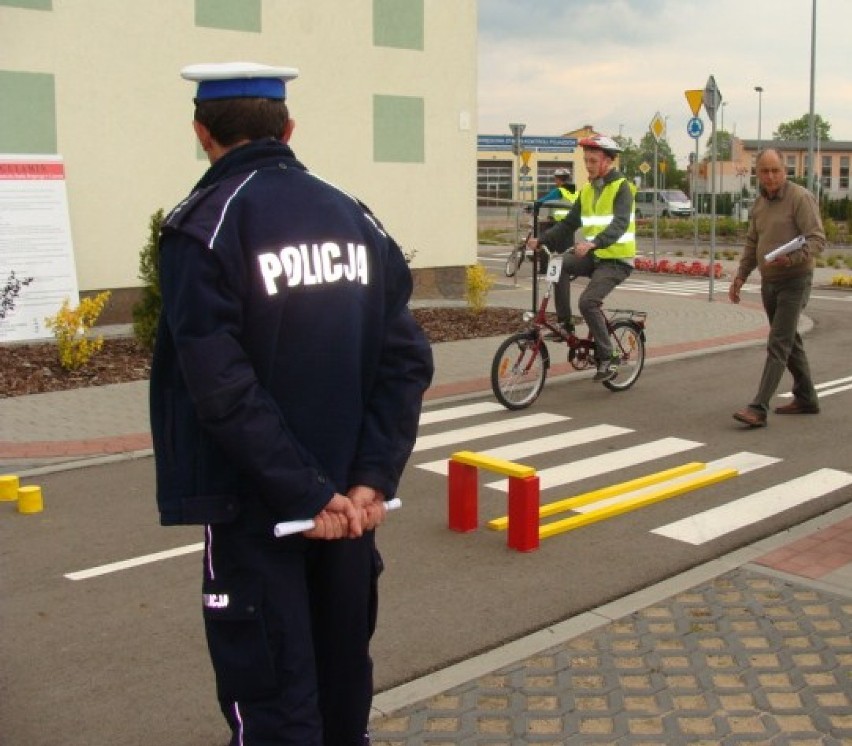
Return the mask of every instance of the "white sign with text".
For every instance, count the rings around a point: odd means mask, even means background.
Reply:
[[[45,326],[45,318],[56,314],[65,299],[75,308],[79,303],[79,294],[71,235],[64,166],[61,157],[49,155],[0,155],[0,294],[0,342],[37,340],[52,337],[52,332]]]

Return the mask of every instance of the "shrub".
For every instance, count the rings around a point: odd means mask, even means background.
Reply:
[[[151,217],[149,223],[149,235],[147,243],[140,252],[139,271],[138,276],[143,282],[140,300],[135,304],[132,310],[134,338],[147,349],[153,349],[162,306],[158,268],[158,246],[160,230],[164,217],[163,209],[159,209]]]
[[[88,334],[98,319],[111,295],[110,291],[104,291],[95,296],[84,298],[76,309],[71,309],[67,297],[56,315],[45,318],[45,325],[52,330],[56,339],[60,364],[66,370],[76,370],[84,366],[103,346],[103,336],[92,338]]]
[[[493,281],[484,267],[479,264],[466,267],[466,286],[465,295],[468,305],[475,311],[479,312],[485,308],[487,300],[487,295],[493,283]]]

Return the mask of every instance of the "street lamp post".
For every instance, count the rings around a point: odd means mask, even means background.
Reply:
[[[758,94],[759,105],[758,114],[758,148],[757,146],[758,153],[760,152],[762,145],[761,129],[762,111],[762,94],[764,90],[762,86],[755,86],[754,89]]]
[[[513,138],[513,151],[516,157],[516,178],[514,188],[516,202],[520,202],[521,196],[521,154],[522,150],[521,143],[521,137],[525,129],[525,124],[521,123],[511,123],[509,125]],[[515,204],[514,207],[516,222],[516,242],[520,232],[520,226],[519,205]]]

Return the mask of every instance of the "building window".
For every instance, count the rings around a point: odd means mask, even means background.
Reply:
[[[539,161],[537,165],[536,184],[536,195],[541,195],[545,194],[555,187],[554,174],[555,170],[559,168],[567,169],[570,173],[569,179],[569,183],[574,183],[574,173],[573,164],[560,162],[549,162]]]
[[[373,0],[373,42],[375,46],[389,47],[422,51],[424,47],[424,0]]]
[[[831,178],[832,160],[831,156],[823,155],[821,161],[821,173],[820,180],[822,188],[826,190],[831,190]]]
[[[796,163],[796,155],[785,155],[785,166],[786,174],[788,178],[794,178],[796,175],[795,163]]]
[[[52,0],[0,0],[0,6],[4,6],[21,8],[35,10],[52,10]]]
[[[501,200],[511,200],[513,196],[513,161],[479,161],[477,172],[477,191],[478,205],[499,205]]]
[[[376,95],[374,99],[373,123],[374,127],[374,161],[379,162],[393,162],[422,163],[425,159],[424,151],[425,133],[424,99],[419,97]]]
[[[55,104],[55,87],[53,74],[34,73],[0,70],[0,119],[0,152],[8,153],[57,154],[57,147]]]
[[[841,156],[839,160],[839,189],[844,190],[849,190],[849,170],[850,160],[849,156]]]
[[[260,33],[262,29],[262,0],[195,0],[195,20],[196,26],[246,32]]]

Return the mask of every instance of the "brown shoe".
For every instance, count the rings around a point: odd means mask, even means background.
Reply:
[[[767,418],[765,413],[751,407],[746,407],[732,414],[735,419],[753,428],[760,427],[765,427],[767,424]]]
[[[816,414],[820,412],[820,408],[819,405],[811,404],[806,404],[794,398],[791,403],[776,407],[774,411],[777,414]]]

